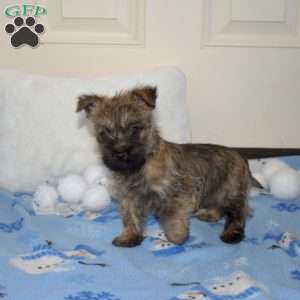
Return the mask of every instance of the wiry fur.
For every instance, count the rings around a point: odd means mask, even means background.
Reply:
[[[205,221],[216,221],[225,216],[225,227],[221,237],[224,242],[233,243],[241,241],[244,236],[245,219],[248,211],[247,200],[247,193],[251,183],[251,177],[247,162],[236,151],[222,146],[206,144],[177,144],[169,142],[161,138],[152,114],[156,99],[156,88],[148,87],[138,87],[132,90],[123,92],[111,98],[102,96],[88,95],[80,97],[77,111],[85,110],[89,119],[93,122],[96,135],[104,162],[113,172],[115,187],[120,204],[124,228],[120,236],[114,239],[113,243],[117,246],[131,247],[140,244],[143,239],[143,232],[146,217],[151,213],[158,217],[168,239],[175,244],[181,244],[188,238],[190,217],[194,215]]]

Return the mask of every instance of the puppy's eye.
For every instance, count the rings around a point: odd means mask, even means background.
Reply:
[[[106,127],[103,127],[99,130],[98,135],[98,136],[103,138],[104,137],[108,137],[112,138],[113,136],[112,130],[110,128]]]
[[[135,123],[130,126],[130,131],[131,135],[136,135],[141,132],[144,128],[143,124],[137,123]]]

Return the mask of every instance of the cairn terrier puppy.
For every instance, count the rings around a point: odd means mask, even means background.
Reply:
[[[252,181],[246,158],[242,158],[238,152],[222,146],[207,144],[179,144],[168,142],[161,137],[154,118],[153,111],[156,105],[157,91],[155,87],[145,86],[122,92],[112,97],[93,95],[84,95],[79,98],[77,112],[84,110],[94,126],[96,136],[104,164],[112,171],[116,195],[120,202],[120,208],[123,224],[123,232],[112,241],[115,246],[132,247],[140,244],[143,239],[143,233],[146,217],[150,214],[156,215],[169,241],[176,244],[182,244],[187,240],[189,233],[189,220],[191,216],[196,216],[202,220],[215,222],[224,217],[225,221],[225,226],[220,238],[227,243],[239,243],[244,237],[245,221],[248,213],[247,194]]]

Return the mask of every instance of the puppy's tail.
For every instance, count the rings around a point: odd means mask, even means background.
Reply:
[[[248,148],[232,147],[232,149],[239,153],[242,156],[247,159],[255,159],[272,157],[289,156],[293,156],[300,155],[300,148]]]

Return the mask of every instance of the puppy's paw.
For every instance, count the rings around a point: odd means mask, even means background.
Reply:
[[[218,211],[213,209],[209,210],[205,209],[201,209],[195,214],[195,218],[196,217],[202,221],[209,222],[217,222],[222,219],[223,216],[222,216],[221,212]]]
[[[231,244],[235,244],[241,242],[244,238],[244,229],[242,228],[229,228],[223,232],[220,237],[223,242]]]
[[[177,245],[181,245],[185,243],[187,241],[188,237],[188,232],[183,232],[177,233],[179,232],[166,232],[166,236],[168,241],[172,243]]]
[[[144,238],[141,236],[133,236],[129,238],[124,238],[121,236],[117,236],[112,242],[113,245],[119,247],[133,247],[137,246],[141,244]]]

